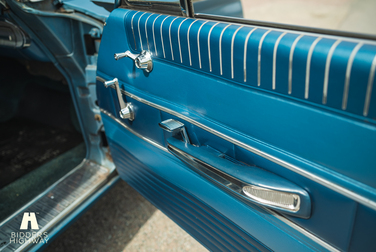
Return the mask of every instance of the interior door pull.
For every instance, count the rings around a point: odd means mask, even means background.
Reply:
[[[277,211],[286,214],[306,219],[310,218],[311,212],[311,202],[309,194],[305,190],[293,183],[275,174],[255,166],[246,165],[208,146],[201,146],[199,147],[189,144],[174,137],[167,138],[168,146],[168,150],[174,155],[194,170],[239,198],[247,202],[251,202]]]
[[[120,109],[119,114],[122,119],[128,119],[131,121],[135,120],[134,119],[134,112],[133,107],[131,103],[125,103],[123,99],[119,84],[117,77],[112,80],[104,82],[104,86],[107,88],[111,86],[114,86],[116,91],[120,107]]]

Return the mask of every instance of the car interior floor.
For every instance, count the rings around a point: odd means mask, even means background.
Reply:
[[[84,160],[86,151],[73,103],[70,94],[68,85],[61,81],[38,75],[30,74],[27,68],[31,64],[7,58],[0,58],[0,217],[1,221],[45,190]]]

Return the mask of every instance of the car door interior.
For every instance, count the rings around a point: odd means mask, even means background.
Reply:
[[[97,94],[103,122],[114,162],[121,177],[173,220],[210,250],[287,251],[333,250],[348,251],[376,250],[374,226],[376,222],[376,145],[376,93],[372,92],[376,63],[376,46],[375,41],[343,36],[337,36],[205,19],[198,19],[118,8],[113,11],[106,22],[99,52],[97,76]]]

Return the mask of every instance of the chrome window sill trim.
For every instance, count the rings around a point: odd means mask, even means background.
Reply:
[[[22,244],[18,243],[10,243],[10,233],[4,230],[18,233],[19,229],[13,229],[20,226],[23,212],[31,212],[40,213],[37,217],[39,228],[36,232],[41,233],[50,231],[61,221],[76,209],[82,203],[92,195],[106,183],[116,169],[101,166],[89,160],[84,159],[83,162],[43,192],[1,223],[0,224],[0,239],[9,242],[0,248],[0,251],[4,250],[19,251],[24,251],[36,244],[31,241],[37,237],[37,235],[33,235]],[[23,232],[34,232],[28,229]],[[45,226],[40,223],[46,222]]]
[[[212,14],[199,13],[195,13],[194,18],[197,19],[202,19],[206,20],[207,19],[216,21],[227,22],[231,22],[231,23],[248,25],[264,27],[270,29],[276,29],[291,30],[291,32],[315,33],[330,36],[345,37],[357,39],[364,39],[372,41],[376,41],[376,35],[368,33],[359,33],[348,31],[344,31],[331,29],[314,27],[304,26],[293,24],[277,23],[275,22],[258,20],[242,18],[225,16],[221,16]]]
[[[374,210],[376,210],[376,202],[369,199],[350,190],[330,181],[323,178],[310,172],[306,171],[302,168],[267,153],[233,138],[215,130],[182,114],[170,109],[146,100],[124,90],[120,90],[123,94],[137,101],[147,105],[175,116],[192,124],[227,141],[266,159],[292,171],[326,187],[349,198]],[[106,82],[103,78],[97,76],[96,79],[101,82]],[[353,180],[351,179],[346,177],[347,180]],[[344,176],[339,174],[337,175],[342,177]],[[357,181],[353,181],[353,183],[358,183]],[[334,172],[331,174],[336,175]]]
[[[253,206],[258,207],[264,210],[271,215],[302,234],[319,245],[329,250],[330,251],[339,251],[339,250],[322,240],[320,238],[299,226],[278,213],[263,206],[257,205]],[[108,117],[118,123],[131,133],[143,140],[164,151],[173,156],[168,150],[168,149],[164,147],[150,139],[145,137],[138,133],[133,130],[125,124],[119,119],[109,112],[101,108],[101,112]]]

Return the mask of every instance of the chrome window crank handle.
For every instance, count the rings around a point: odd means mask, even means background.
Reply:
[[[137,68],[142,69],[149,73],[150,72],[151,72],[153,68],[153,64],[151,56],[151,53],[148,51],[144,50],[139,54],[135,54],[131,53],[128,49],[128,51],[121,53],[116,53],[114,56],[115,60],[118,60],[122,58],[127,57],[133,60]]]
[[[118,101],[120,106],[120,109],[119,114],[122,119],[128,119],[131,121],[135,120],[134,119],[134,112],[133,105],[130,103],[125,103],[123,99],[119,84],[117,77],[112,80],[104,82],[104,86],[107,88],[113,86],[114,86],[118,97]]]

